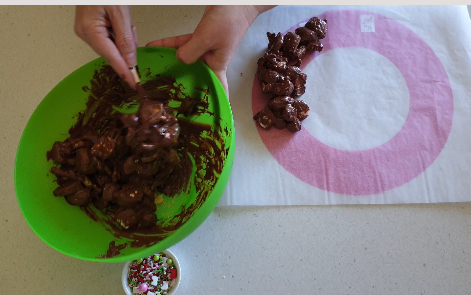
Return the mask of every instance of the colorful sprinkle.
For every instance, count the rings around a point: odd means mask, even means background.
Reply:
[[[158,282],[158,277],[156,276],[152,276],[152,280],[151,285],[156,286],[157,286]]]
[[[165,294],[172,289],[173,283],[177,275],[177,270],[172,260],[166,256],[163,252],[131,262],[128,273],[128,286],[132,289],[134,294],[157,295]]]
[[[171,269],[170,272],[170,277],[168,278],[172,279],[175,279],[177,277],[177,273],[176,269]]]

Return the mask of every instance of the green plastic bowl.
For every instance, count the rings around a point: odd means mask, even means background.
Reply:
[[[175,77],[178,83],[183,84],[189,96],[196,95],[195,87],[205,88],[209,89],[209,109],[214,115],[204,115],[193,118],[197,122],[221,126],[221,130],[225,130],[223,137],[227,151],[223,170],[206,200],[186,221],[183,225],[152,246],[137,248],[127,247],[120,251],[120,255],[104,259],[99,256],[106,254],[111,240],[120,245],[128,240],[114,237],[105,223],[93,221],[78,207],[69,205],[63,197],[54,197],[52,192],[56,188],[55,177],[50,171],[53,165],[52,161],[47,161],[46,154],[55,141],[67,138],[69,128],[75,123],[78,112],[84,110],[88,94],[82,90],[82,86],[89,86],[94,72],[105,64],[104,59],[99,58],[79,68],[56,85],[41,102],[31,116],[24,130],[18,146],[15,167],[15,188],[19,205],[26,220],[35,233],[46,243],[53,248],[67,255],[84,260],[104,262],[123,262],[148,256],[163,251],[182,240],[197,228],[211,213],[221,198],[230,176],[234,155],[235,144],[234,125],[230,104],[223,87],[213,72],[203,63],[199,61],[191,65],[184,64],[176,59],[176,50],[162,47],[138,48],[138,63],[142,73],[149,69],[153,74],[170,75]],[[164,201],[168,205],[156,211],[160,222],[169,222],[185,208],[190,207],[198,197],[194,189],[189,192]],[[148,79],[142,74],[142,82]]]

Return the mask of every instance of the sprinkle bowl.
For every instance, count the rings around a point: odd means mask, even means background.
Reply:
[[[181,267],[179,262],[176,257],[171,251],[167,249],[161,252],[161,253],[165,254],[166,257],[171,259],[174,266],[177,271],[176,276],[169,285],[171,286],[168,292],[160,292],[160,294],[173,295],[177,293],[176,292],[180,283],[181,277]],[[133,261],[129,261],[125,263],[122,273],[122,284],[124,292],[128,295],[134,295],[137,294],[132,292],[134,291],[128,286],[128,275],[130,267],[134,260]],[[158,292],[151,292],[150,295],[155,294],[159,294]],[[143,293],[137,293],[138,294],[142,294]]]

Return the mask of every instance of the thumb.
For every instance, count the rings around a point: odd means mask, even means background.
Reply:
[[[201,36],[197,36],[196,37],[194,33],[189,41],[188,41],[178,49],[176,55],[178,59],[182,62],[186,64],[190,64],[194,63],[202,56],[206,53],[211,50],[212,44],[207,41],[208,39]]]
[[[215,74],[219,79],[227,95],[228,98],[229,96],[229,92],[227,79],[227,75],[226,70],[222,70],[220,71],[216,71],[214,72]]]

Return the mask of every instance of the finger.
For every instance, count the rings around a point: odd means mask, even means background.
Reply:
[[[125,81],[133,88],[135,88],[135,84],[134,79],[128,65],[113,42],[108,38],[103,38],[103,36],[90,36],[88,42],[89,44],[96,53],[103,57],[118,74],[121,78]]]
[[[123,57],[129,67],[135,66],[137,62],[136,57],[136,47],[135,43],[134,36],[131,26],[131,18],[129,12],[129,8],[122,6],[116,7],[114,6],[106,10],[108,14],[115,35],[115,39],[114,41],[120,53]]]
[[[226,70],[222,70],[220,71],[216,71],[214,72],[219,79],[221,83],[224,88],[227,95],[229,97],[228,83],[227,80],[227,72]]]
[[[185,44],[191,39],[192,35],[193,34],[185,34],[187,35],[183,35],[166,38],[153,41],[145,45],[148,46],[159,46],[164,47],[175,48],[177,49]]]
[[[135,26],[131,26],[132,31],[133,35],[133,37],[136,49],[138,46],[139,48],[137,36],[137,31]]]
[[[195,62],[199,59],[206,53],[211,50],[212,44],[207,42],[208,38],[201,36],[196,37],[193,33],[192,38],[189,39],[184,45],[180,46],[177,52],[177,58],[184,63],[191,64]]]

